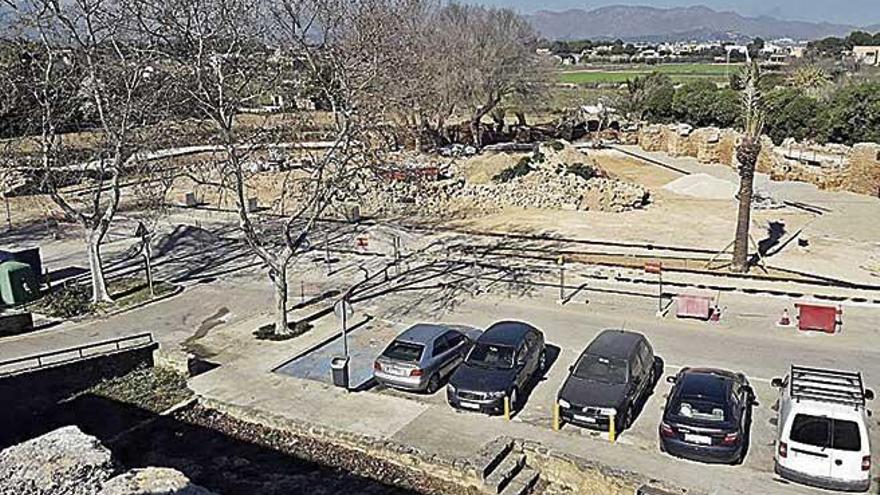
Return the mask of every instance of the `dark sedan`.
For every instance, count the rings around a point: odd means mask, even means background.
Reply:
[[[527,323],[511,321],[494,323],[477,340],[464,362],[454,373],[450,379],[447,388],[447,400],[453,408],[477,411],[492,414],[502,413],[504,409],[504,399],[508,397],[511,410],[518,410],[525,389],[533,379],[538,378],[546,366],[545,343],[543,333]]]
[[[739,464],[743,461],[748,448],[751,411],[754,401],[754,392],[743,374],[714,369],[699,369],[685,368],[677,375],[666,379],[675,385],[669,395],[659,430],[661,450],[675,456],[703,462]]]

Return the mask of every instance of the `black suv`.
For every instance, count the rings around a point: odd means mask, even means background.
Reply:
[[[447,388],[447,399],[450,405],[455,408],[482,412],[492,414],[502,413],[504,409],[504,398],[509,397],[511,410],[519,409],[524,389],[535,379],[539,379],[546,366],[545,340],[542,332],[527,323],[511,321],[494,323],[479,337],[463,363],[450,378]]]
[[[668,397],[659,431],[661,451],[677,456],[704,462],[742,463],[748,447],[751,411],[754,401],[754,393],[744,374],[714,369],[701,369],[685,368],[676,375],[667,378],[674,385]]]
[[[651,345],[643,334],[619,330],[604,330],[590,343],[570,369],[570,374],[557,395],[561,421],[589,428],[608,429],[610,418],[614,416],[616,430],[621,431],[630,426],[638,410],[651,393],[658,377],[662,374],[662,363],[654,355]]]

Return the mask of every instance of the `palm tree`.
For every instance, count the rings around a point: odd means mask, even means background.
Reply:
[[[760,78],[760,70],[757,62],[753,62],[743,71],[744,88],[742,92],[742,118],[744,130],[743,136],[736,148],[736,156],[739,163],[738,171],[740,176],[740,185],[738,197],[739,204],[737,224],[734,243],[734,251],[731,269],[737,272],[747,272],[749,268],[748,250],[749,242],[749,231],[751,216],[751,204],[753,195],[754,175],[758,158],[761,151],[761,137],[764,121],[764,115],[759,88]]]

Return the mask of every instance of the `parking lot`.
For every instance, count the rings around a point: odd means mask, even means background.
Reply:
[[[511,319],[529,322],[544,332],[551,356],[546,374],[531,390],[522,409],[507,424],[502,417],[490,417],[468,412],[452,412],[443,390],[433,394],[409,393],[367,384],[364,393],[414,402],[427,408],[423,414],[397,432],[394,438],[417,445],[428,443],[438,450],[454,454],[478,448],[497,432],[528,432],[556,441],[573,442],[597,452],[603,450],[627,457],[633,465],[660,466],[666,475],[676,478],[678,473],[689,473],[681,478],[710,477],[719,472],[766,487],[769,493],[785,484],[792,493],[811,493],[813,489],[787,484],[773,474],[776,390],[769,385],[773,377],[784,376],[792,364],[863,371],[868,387],[876,386],[880,371],[875,350],[863,344],[877,335],[871,323],[878,310],[867,307],[847,307],[844,333],[836,335],[807,334],[775,326],[786,300],[742,296],[730,302],[732,308],[719,323],[655,316],[657,300],[583,293],[564,306],[557,304],[551,290],[524,298],[490,295],[468,299],[452,308],[410,308],[404,316],[399,314],[400,305],[412,300],[412,295],[390,295],[359,309],[376,316],[372,323],[356,331],[353,340],[375,358],[393,337],[418,321],[473,325],[485,328],[495,321]],[[625,329],[644,333],[665,365],[664,373],[631,428],[621,433],[612,447],[607,434],[566,424],[561,431],[553,431],[553,402],[576,357],[601,330],[609,328]],[[687,366],[721,368],[746,374],[757,396],[758,405],[754,408],[749,452],[742,466],[707,465],[669,457],[658,450],[658,427],[670,386],[664,378]],[[361,351],[355,351],[353,359],[363,361],[358,364],[357,382],[362,384],[362,374],[369,361]],[[719,492],[738,492],[742,489],[735,482],[725,486],[720,478]],[[340,346],[336,341],[315,354],[325,361],[328,351]],[[329,367],[314,378],[329,383]],[[872,433],[876,444],[877,428]],[[435,431],[442,424],[442,432]]]

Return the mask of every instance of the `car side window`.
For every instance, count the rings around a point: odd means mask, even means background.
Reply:
[[[536,337],[533,333],[529,333],[526,337],[526,343],[528,350],[529,356],[531,356],[536,352],[538,345],[537,347]]]
[[[653,353],[649,346],[645,341],[640,344],[640,350],[643,363],[646,368],[646,371],[650,369],[651,366],[653,366]]]
[[[448,335],[444,334],[436,339],[434,343],[434,347],[432,356],[437,357],[441,355],[450,349],[450,343],[448,337]]]
[[[529,346],[527,341],[524,341],[518,349],[517,354],[517,364],[521,363],[526,362],[529,355]]]
[[[629,378],[632,380],[640,380],[644,373],[644,365],[642,362],[641,356],[637,353],[632,356],[630,360],[631,377]]]

